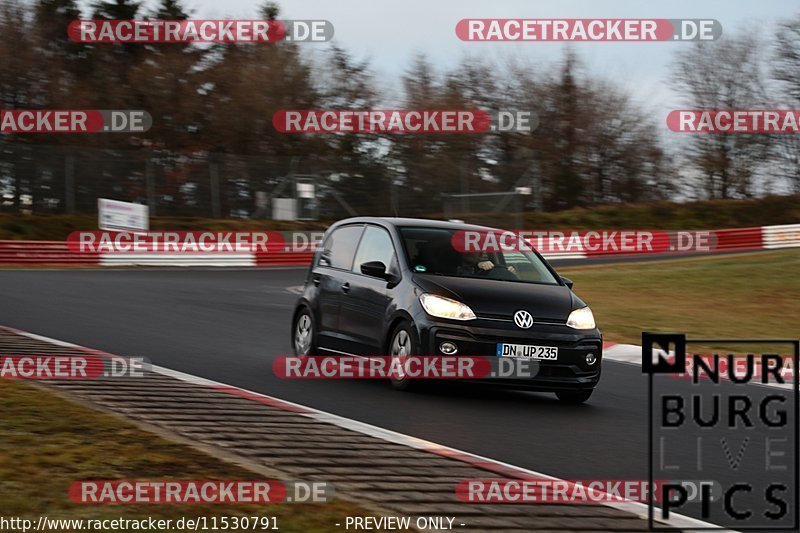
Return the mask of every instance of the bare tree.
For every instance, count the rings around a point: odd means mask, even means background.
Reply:
[[[690,49],[678,54],[672,81],[687,108],[699,110],[726,110],[763,108],[768,101],[764,85],[762,45],[754,34],[745,34],[712,43],[698,43]],[[685,159],[697,177],[696,181],[706,197],[713,198],[751,197],[758,192],[755,188],[756,179],[764,170],[771,156],[769,136],[761,134],[743,134],[701,133],[688,138]]]
[[[800,13],[793,18],[781,24],[776,35],[772,75],[779,85],[781,102],[793,109],[797,109],[800,105]],[[779,155],[778,170],[787,181],[791,190],[796,193],[800,193],[800,136],[789,134],[774,136],[774,142]]]

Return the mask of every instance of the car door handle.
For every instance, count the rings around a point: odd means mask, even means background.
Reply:
[[[342,291],[346,293],[349,292],[350,288],[350,286],[349,282],[347,282],[342,285]]]
[[[313,276],[312,279],[312,281],[315,286],[319,286],[321,282],[321,280],[320,276]]]

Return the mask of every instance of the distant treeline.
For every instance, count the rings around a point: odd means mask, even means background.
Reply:
[[[570,47],[557,64],[465,58],[450,70],[436,67],[422,55],[411,58],[400,83],[377,78],[370,65],[342,48],[282,42],[271,44],[81,44],[68,40],[66,27],[77,18],[183,20],[191,16],[180,0],[163,0],[150,12],[133,0],[97,1],[83,14],[74,0],[0,0],[0,105],[2,109],[147,109],[154,125],[145,135],[111,134],[5,135],[0,146],[0,211],[89,211],[98,195],[151,202],[161,214],[250,216],[258,212],[257,192],[279,195],[287,175],[297,175],[317,184],[320,217],[333,218],[347,213],[412,215],[441,212],[447,194],[501,192],[528,186],[533,194],[523,198],[523,209],[550,211],[597,205],[675,199],[728,199],[800,192],[800,141],[798,135],[739,135],[677,134],[666,132],[664,118],[623,90],[623,82],[595,77]],[[669,79],[685,109],[755,109],[800,106],[800,18],[783,21],[771,39],[727,30],[722,40],[677,48]],[[538,127],[530,133],[494,132],[482,134],[280,134],[271,123],[272,115],[280,109],[372,109],[373,108],[531,110],[538,114]],[[254,16],[281,18],[277,4],[265,3]]]

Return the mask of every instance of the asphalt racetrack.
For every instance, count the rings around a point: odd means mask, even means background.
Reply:
[[[605,360],[601,384],[586,406],[561,405],[552,394],[521,392],[460,384],[429,386],[414,392],[397,392],[381,380],[285,380],[272,375],[272,360],[279,355],[290,355],[290,317],[297,295],[286,288],[302,284],[306,269],[242,270],[128,269],[124,270],[0,270],[0,324],[126,356],[146,357],[154,364],[266,394],[565,479],[647,479],[648,438],[647,381],[639,366]],[[757,481],[765,475],[762,462],[748,461],[735,471],[718,461],[710,461],[705,479]],[[695,435],[689,431],[672,437],[687,454],[695,449]],[[754,404],[773,389],[747,385]],[[676,391],[690,386],[687,380],[675,380]],[[730,442],[731,447],[738,450],[739,442]]]

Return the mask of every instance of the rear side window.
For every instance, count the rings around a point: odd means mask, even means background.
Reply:
[[[350,270],[352,266],[356,248],[363,230],[363,226],[346,226],[336,230],[326,239],[320,260],[320,265],[341,269]]]
[[[361,240],[353,267],[353,271],[360,272],[360,265],[367,262],[379,261],[383,263],[387,270],[391,267],[394,260],[395,254],[393,243],[389,233],[383,229],[373,226],[367,226],[363,237]]]

